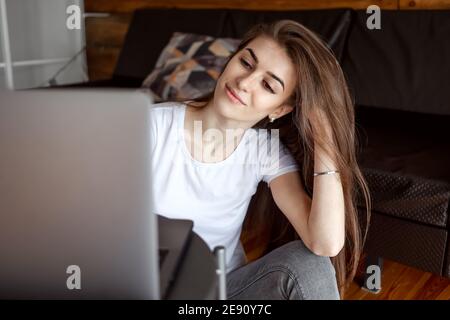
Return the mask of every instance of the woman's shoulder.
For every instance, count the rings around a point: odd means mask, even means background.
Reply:
[[[181,102],[173,101],[166,101],[164,102],[157,102],[150,105],[150,110],[153,112],[161,112],[173,110],[179,108],[181,108],[185,106],[185,103]]]
[[[183,109],[183,103],[178,102],[167,101],[169,102],[161,102],[153,103],[149,105],[149,119],[152,130],[159,132],[163,132],[171,129],[177,122],[180,116]]]
[[[173,119],[177,118],[183,110],[185,108],[185,104],[181,102],[171,101],[162,102],[154,103],[149,106],[150,112],[150,117],[152,117],[158,121]]]

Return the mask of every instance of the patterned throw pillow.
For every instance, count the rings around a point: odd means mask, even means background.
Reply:
[[[224,38],[215,38],[210,36],[175,32],[159,57],[154,70],[147,76],[142,85],[142,87],[149,89],[156,102],[175,100],[186,100],[196,98],[213,91],[217,80],[229,57],[236,49],[237,49],[240,39]]]

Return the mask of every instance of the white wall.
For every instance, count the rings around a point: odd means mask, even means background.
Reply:
[[[11,57],[13,61],[59,58],[72,57],[84,47],[84,23],[81,19],[81,30],[69,30],[66,26],[66,9],[69,5],[76,4],[83,10],[83,0],[6,0],[11,51]],[[60,63],[39,66],[13,67],[14,81],[14,87],[17,89],[47,86],[47,82],[65,63]],[[56,78],[58,84],[75,83],[87,80],[86,61],[84,52]],[[5,88],[5,70],[3,67],[0,71],[0,86]],[[3,51],[0,55],[0,61],[3,62]]]
[[[6,87],[5,80],[5,70],[4,68],[0,68],[0,89],[1,89]],[[0,40],[0,62],[4,62],[3,57],[3,49],[1,46],[1,37]],[[0,24],[0,38],[1,36],[1,22]],[[1,16],[0,18],[1,20]]]

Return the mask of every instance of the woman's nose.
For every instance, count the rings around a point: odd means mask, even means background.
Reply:
[[[238,89],[246,92],[250,90],[254,84],[255,82],[255,76],[251,74],[240,77],[239,80],[238,78],[237,85]]]

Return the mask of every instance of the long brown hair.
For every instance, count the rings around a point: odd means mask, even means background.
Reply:
[[[341,297],[343,298],[345,289],[355,276],[367,231],[367,223],[362,237],[356,198],[363,197],[366,207],[366,222],[370,222],[370,197],[367,185],[358,165],[356,154],[358,148],[355,127],[354,107],[343,72],[332,51],[319,36],[299,23],[291,20],[282,20],[267,24],[257,24],[246,33],[237,49],[229,59],[229,61],[252,40],[260,36],[268,37],[276,41],[286,52],[296,67],[297,84],[288,102],[295,107],[293,111],[272,123],[266,118],[256,124],[254,128],[279,129],[281,141],[290,151],[302,169],[301,176],[306,192],[313,197],[314,144],[319,145],[336,161],[343,189],[345,205],[345,221],[346,239],[344,247],[339,254],[331,259],[336,271],[336,276]],[[295,230],[277,207],[267,186],[261,184],[252,199],[244,225],[244,229],[257,236],[267,235],[270,239],[263,254],[288,241],[298,238]],[[315,108],[319,108],[329,121],[335,140],[332,149],[322,137],[313,137],[312,129],[309,120]],[[204,97],[193,100],[208,103],[213,96],[213,92]]]

